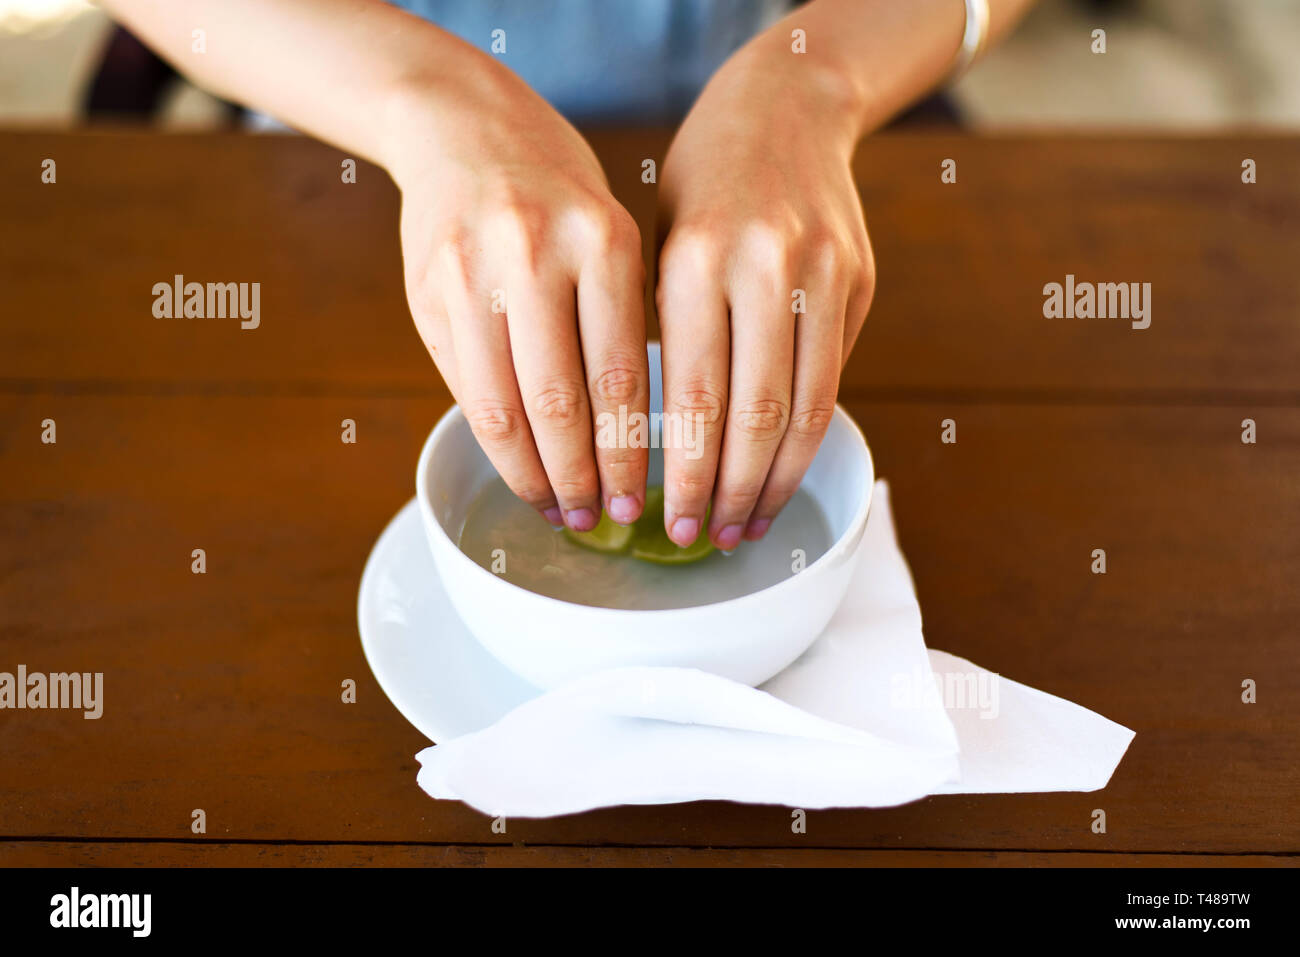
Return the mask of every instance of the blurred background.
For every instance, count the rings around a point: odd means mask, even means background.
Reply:
[[[1201,131],[1220,128],[1293,129],[1300,127],[1300,0],[1042,0],[1014,36],[995,50],[951,91],[950,100],[962,122],[976,129],[1141,127],[1148,130]],[[185,82],[116,27],[103,11],[82,0],[0,0],[0,125],[70,126],[90,120],[132,118],[166,127],[201,128],[248,121],[242,114]],[[1098,28],[1107,30],[1107,54],[1091,53],[1091,32]]]

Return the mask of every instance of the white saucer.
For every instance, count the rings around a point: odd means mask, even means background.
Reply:
[[[364,653],[379,684],[399,712],[434,743],[486,728],[515,707],[542,693],[509,671],[478,643],[457,616],[440,581],[425,536],[417,501],[413,499],[392,519],[372,549],[362,576],[358,601],[358,622]]]
[[[400,713],[436,744],[489,727],[516,707],[543,694],[497,661],[470,633],[457,616],[439,578],[427,541],[417,501],[412,500],[394,517],[375,544],[362,577],[358,602],[358,622],[364,652],[375,677]],[[961,780],[934,793],[1006,793],[1028,791],[1090,791],[1105,786],[1133,736],[1132,731],[1078,705],[993,674],[961,658],[926,648],[917,634],[917,648],[937,675],[986,677],[998,687],[999,721],[985,721],[978,707],[947,703],[947,716],[960,744]],[[868,676],[858,687],[879,681],[874,697],[887,704],[891,701],[890,664],[865,659]],[[864,600],[882,606],[877,615],[897,615],[897,608],[875,595]],[[876,577],[865,587],[890,589],[874,565],[864,572]],[[905,722],[915,730],[921,711],[910,705]],[[789,702],[796,686],[771,692]],[[888,651],[881,644],[868,649],[869,655]],[[892,673],[912,673],[896,662]],[[892,527],[881,533],[892,540]],[[898,556],[902,576],[908,575]]]

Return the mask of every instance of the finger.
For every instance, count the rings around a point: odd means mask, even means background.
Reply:
[[[736,548],[764,485],[765,480],[789,421],[794,359],[794,319],[789,292],[782,294],[764,284],[751,283],[737,290],[732,299],[732,357],[729,402],[708,535],[717,547],[728,550]]]
[[[423,267],[414,267],[409,263],[404,275],[406,295],[416,329],[452,395],[458,395],[456,363],[447,299],[450,289],[445,277],[448,269],[454,267],[466,274],[470,268],[470,262],[462,258],[454,244],[448,244],[433,255],[432,261],[422,260]],[[404,219],[402,241],[404,250],[413,246],[416,241],[407,232],[407,224]],[[420,234],[420,241],[427,243],[427,239]]]
[[[794,374],[790,420],[779,445],[758,500],[744,530],[744,538],[757,541],[766,533],[772,521],[796,492],[824,437],[834,412],[844,339],[844,311],[848,293],[846,289],[822,294],[810,289],[808,314],[798,315],[795,328]],[[815,309],[821,303],[825,304],[825,310]]]
[[[612,242],[585,266],[578,282],[578,321],[588,394],[595,431],[595,455],[605,511],[619,524],[629,524],[639,517],[644,506],[648,451],[649,371],[646,351],[644,305],[644,272],[639,240],[617,252],[621,244]],[[637,228],[629,218],[633,234]]]
[[[443,283],[450,315],[451,346],[456,358],[455,385],[449,384],[481,448],[514,494],[540,511],[552,526],[562,525],[562,516],[532,436],[512,364],[505,316],[491,312],[489,296],[472,293],[467,282],[453,278]]]
[[[725,296],[717,280],[720,270],[702,243],[678,240],[675,246],[671,235],[661,256],[658,296],[663,373],[664,419],[661,431],[665,474],[665,531],[676,544],[684,547],[695,541],[704,527],[704,522],[715,479],[727,404],[730,348],[730,334]]]
[[[457,365],[450,322],[446,318],[425,316],[416,318],[415,323],[419,335],[452,396],[459,394],[458,381],[456,370]]]
[[[520,269],[513,273],[507,287],[506,316],[515,373],[534,440],[566,524],[577,531],[590,531],[600,518],[599,482],[593,449],[592,423],[576,322],[575,290],[572,278],[560,269],[541,271]]]
[[[852,349],[862,329],[874,296],[876,276],[874,256],[869,243],[864,243],[861,254],[863,263],[853,284],[846,311],[843,330],[842,364],[848,361]]]

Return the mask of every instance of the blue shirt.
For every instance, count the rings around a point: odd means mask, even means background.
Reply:
[[[731,53],[790,8],[792,0],[389,0],[495,56],[572,121],[673,121],[684,115],[702,86]]]

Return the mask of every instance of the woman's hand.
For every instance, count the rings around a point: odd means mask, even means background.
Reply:
[[[419,332],[487,454],[512,489],[551,520],[580,530],[594,528],[603,504],[616,521],[633,521],[643,510],[646,448],[595,448],[592,421],[603,412],[645,412],[648,401],[641,242],[636,225],[610,194],[600,164],[579,134],[519,78],[491,56],[420,18],[371,0],[103,0],[120,20],[207,89],[271,113],[294,126],[384,166],[404,193],[401,232],[408,296]],[[195,23],[206,30],[206,50],[198,57],[190,47]]]
[[[823,438],[834,409],[840,371],[868,312],[874,288],[874,264],[850,161],[857,136],[849,87],[780,44],[744,48],[715,75],[686,119],[670,149],[661,178],[661,221],[669,226],[660,254],[657,298],[662,334],[665,410],[702,426],[702,455],[665,447],[665,526],[673,541],[685,546],[697,537],[712,496],[708,535],[719,548],[734,549],[742,538],[759,539],[798,487]]]
[[[643,301],[645,279],[639,231],[633,219],[611,195],[600,164],[583,138],[550,106],[510,72],[490,62],[453,107],[423,110],[418,94],[400,111],[399,138],[389,169],[402,191],[401,235],[408,299],[419,333],[488,457],[513,491],[555,524],[583,531],[594,528],[603,506],[614,520],[626,524],[639,517],[645,502],[646,448],[595,446],[593,425],[605,412],[626,423],[628,415],[648,412],[648,379]]]

